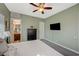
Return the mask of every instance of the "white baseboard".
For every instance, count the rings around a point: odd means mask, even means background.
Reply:
[[[79,54],[79,52],[70,48],[67,47],[62,45],[55,42],[53,42],[49,40],[45,39],[46,40],[57,45],[69,50],[75,53]]]

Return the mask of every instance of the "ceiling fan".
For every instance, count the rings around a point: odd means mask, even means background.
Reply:
[[[40,11],[43,15],[44,14],[44,10],[51,10],[53,8],[51,7],[45,7],[45,3],[40,3],[37,5],[33,3],[29,3],[32,5],[38,8],[32,12]]]

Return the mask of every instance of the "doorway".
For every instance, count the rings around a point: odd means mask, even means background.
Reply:
[[[39,39],[45,39],[44,34],[44,22],[39,22]]]
[[[12,41],[13,43],[18,42],[22,41],[21,40],[21,20],[19,19],[12,19],[12,26],[11,27],[12,31],[11,29],[12,37]]]

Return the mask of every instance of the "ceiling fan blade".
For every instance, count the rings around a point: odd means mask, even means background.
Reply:
[[[37,10],[32,11],[35,12],[39,10]]]
[[[52,9],[52,7],[44,7],[44,9]]]
[[[44,11],[42,11],[42,14],[44,14]]]
[[[29,3],[32,5],[36,7],[39,7],[33,3]]]

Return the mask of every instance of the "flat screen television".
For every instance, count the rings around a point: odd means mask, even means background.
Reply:
[[[50,24],[50,30],[60,30],[60,23],[53,23],[55,24]]]

